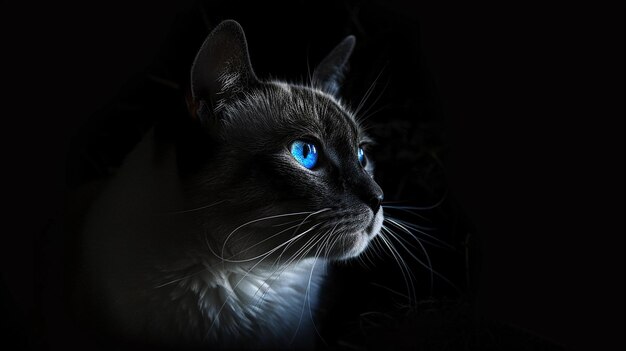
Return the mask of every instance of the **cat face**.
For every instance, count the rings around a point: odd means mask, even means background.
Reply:
[[[274,81],[263,82],[257,79],[250,65],[243,31],[236,22],[226,21],[219,25],[206,40],[197,56],[192,69],[192,95],[191,112],[198,121],[196,129],[180,149],[181,160],[190,160],[189,152],[199,156],[183,177],[190,208],[208,206],[196,215],[202,227],[202,240],[211,254],[227,261],[275,264],[292,262],[307,257],[349,258],[360,254],[381,228],[383,214],[380,205],[384,194],[373,178],[373,165],[365,153],[370,141],[349,110],[335,97],[343,75],[343,70],[354,45],[354,37],[348,37],[333,50],[314,72],[311,87]]]

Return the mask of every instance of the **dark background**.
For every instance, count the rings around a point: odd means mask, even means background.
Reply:
[[[357,35],[357,46],[344,90],[346,97],[357,102],[380,73],[370,100],[372,133],[380,144],[373,152],[378,164],[377,176],[389,200],[423,207],[445,198],[437,208],[421,212],[428,220],[408,216],[404,218],[439,228],[432,233],[455,247],[454,251],[427,246],[434,267],[459,287],[455,290],[438,277],[430,287],[428,270],[412,262],[420,304],[411,310],[396,305],[400,300],[369,283],[375,282],[402,292],[404,282],[394,261],[383,257],[368,269],[353,264],[338,266],[335,288],[330,293],[323,336],[332,347],[395,345],[437,349],[623,349],[623,5],[585,7],[527,2],[516,4],[482,2],[474,4],[377,2],[300,2],[256,5],[219,1],[211,2],[71,4],[3,3],[0,18],[2,37],[3,199],[6,203],[3,219],[1,263],[2,328],[9,338],[25,348],[58,347],[85,343],[66,314],[65,299],[72,244],[67,216],[98,188],[93,183],[110,175],[128,150],[154,122],[180,112],[188,64],[211,26],[228,17],[240,21],[248,37],[253,65],[259,75],[298,80],[306,78],[307,58],[312,66],[346,34]],[[361,318],[366,311],[380,312],[373,318]]]

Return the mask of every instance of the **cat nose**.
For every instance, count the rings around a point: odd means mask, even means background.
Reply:
[[[369,207],[373,210],[374,214],[376,214],[380,208],[381,203],[383,199],[383,194],[381,193],[376,195],[375,195],[370,198],[368,204]]]
[[[363,171],[363,176],[359,178],[354,178],[351,180],[355,183],[350,184],[353,188],[351,189],[358,198],[359,202],[364,205],[366,205],[376,214],[379,210],[381,206],[381,203],[384,197],[384,192],[371,176]]]

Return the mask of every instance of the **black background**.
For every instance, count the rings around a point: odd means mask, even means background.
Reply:
[[[445,170],[450,195],[470,220],[465,225],[480,237],[480,268],[470,294],[480,315],[571,349],[623,349],[623,5],[585,7],[571,4],[476,2],[467,5],[442,2],[425,4],[340,2],[332,4],[294,2],[290,5],[223,5],[223,13],[209,13],[208,22],[234,13],[247,31],[253,62],[258,71],[298,79],[306,72],[306,56],[314,63],[348,32],[334,33],[343,10],[358,8],[368,36],[355,34],[367,59],[355,55],[352,72],[376,76],[385,64],[382,58],[403,42],[393,35],[378,55],[370,56],[386,37],[366,29],[397,20],[398,28],[413,28],[405,37],[418,52],[414,56],[426,77],[419,81],[418,95],[427,107],[414,112],[444,126]],[[199,5],[180,1],[175,4],[106,4],[1,4],[3,104],[2,121],[3,176],[4,226],[1,245],[3,329],[23,346],[62,345],[66,334],[58,332],[65,324],[48,325],[62,313],[63,293],[37,267],[47,255],[46,265],[62,267],[60,256],[38,249],[42,246],[62,250],[65,244],[58,242],[68,185],[87,174],[68,163],[77,135],[88,135],[89,123],[123,93],[145,88],[136,77],[159,70],[167,60],[186,60],[194,46],[177,45],[175,33],[189,32],[188,42],[200,42],[208,29],[180,20]],[[392,99],[397,88],[416,89],[408,82],[392,80],[381,100]],[[385,77],[399,77],[405,67],[390,65]],[[401,169],[381,174],[383,184],[394,180]],[[417,122],[416,134],[440,129]],[[354,82],[354,96],[364,93]],[[308,41],[306,45],[295,42],[300,35]],[[203,11],[222,8],[206,4]],[[431,141],[421,141],[417,144],[431,146]],[[280,15],[281,7],[291,10]]]

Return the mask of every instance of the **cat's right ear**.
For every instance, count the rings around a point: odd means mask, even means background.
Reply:
[[[332,50],[321,62],[314,71],[312,78],[312,82],[313,86],[318,88],[327,93],[334,96],[338,95],[340,87],[344,79],[344,74],[347,67],[348,60],[355,46],[355,37],[351,35],[347,37]]]
[[[251,85],[257,83],[258,79],[254,73],[250,62],[246,40],[242,27],[235,20],[227,20],[220,23],[208,36],[202,45],[194,60],[191,70],[191,102],[189,107],[193,115],[202,118],[217,111],[225,104]]]

